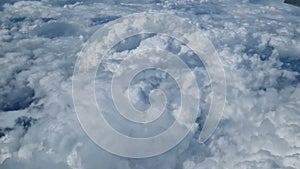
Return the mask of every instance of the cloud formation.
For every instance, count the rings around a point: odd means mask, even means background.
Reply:
[[[0,169],[14,169],[18,168],[31,169],[49,168],[66,169],[94,169],[98,168],[109,169],[145,169],[156,168],[171,169],[175,168],[190,169],[215,168],[296,168],[300,166],[300,115],[299,111],[300,102],[299,71],[300,58],[299,53],[300,37],[299,20],[300,12],[299,8],[283,4],[279,1],[263,0],[254,0],[232,1],[228,0],[174,1],[160,1],[148,0],[143,2],[134,0],[122,1],[101,1],[101,3],[91,0],[85,2],[44,0],[42,1],[8,1],[0,2],[0,122]],[[226,71],[228,92],[226,108],[218,128],[210,139],[203,144],[198,143],[198,130],[193,131],[175,148],[161,156],[145,159],[129,159],[115,156],[99,148],[85,135],[78,122],[73,107],[71,87],[72,74],[77,55],[86,41],[95,31],[106,23],[128,14],[143,11],[157,11],[171,13],[188,19],[200,29],[214,44],[222,59]],[[201,63],[193,58],[193,54],[173,39],[152,35],[127,40],[128,46],[119,44],[103,64],[104,72],[99,74],[99,80],[109,80],[111,71],[127,56],[144,48],[156,46],[171,51],[187,61],[193,67],[205,96],[209,96],[210,91],[207,76]],[[149,87],[149,83],[145,84],[137,79],[133,86],[132,97],[143,98]],[[199,130],[203,124],[210,97],[201,100],[203,116],[198,117]],[[157,78],[148,72],[144,76],[154,78],[150,85],[163,81],[166,88],[172,84],[170,79]],[[127,132],[135,128],[119,122],[118,119],[112,123]],[[141,109],[147,107],[147,99],[132,100]],[[109,95],[104,86],[99,91],[99,101]],[[113,108],[107,104],[106,111],[111,112]],[[170,96],[171,100],[176,106],[177,100]],[[138,135],[140,131],[136,129],[133,133]],[[154,133],[160,130],[155,128]]]

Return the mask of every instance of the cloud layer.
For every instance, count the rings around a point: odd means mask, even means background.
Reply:
[[[0,2],[0,122],[0,169],[14,169],[18,168],[31,169],[49,168],[66,169],[112,169],[148,169],[153,168],[170,169],[181,168],[185,169],[224,168],[296,168],[300,166],[300,101],[299,70],[300,60],[300,31],[299,24],[300,8],[283,4],[279,1],[263,0],[255,0],[231,1],[227,0],[175,1],[160,1],[148,0],[143,2],[135,0],[119,1],[101,1],[101,3],[91,0],[85,2],[41,0],[43,1],[8,1]],[[73,108],[71,86],[72,74],[77,55],[86,41],[95,31],[106,23],[128,14],[144,11],[155,11],[171,13],[188,19],[194,24],[213,42],[223,61],[227,79],[227,101],[222,120],[214,134],[207,142],[200,144],[197,140],[199,133],[196,129],[175,148],[161,156],[145,159],[130,159],[114,156],[96,146],[85,134],[80,126]],[[186,53],[186,49],[176,41],[155,35],[136,37],[116,47],[103,65],[104,73],[99,73],[99,80],[109,80],[111,71],[125,57],[144,48],[156,46],[173,52],[194,65],[198,83],[202,83],[202,94],[208,97],[210,91],[207,76],[201,63]],[[145,84],[138,77],[132,88],[132,97],[141,98],[132,102],[141,109],[148,106],[146,94],[149,86],[159,82],[167,89],[172,84],[170,79],[157,78],[149,72],[143,76],[155,79]],[[210,97],[201,100],[203,116],[198,117],[199,130],[203,124]],[[105,87],[99,87],[99,101],[109,95]],[[130,125],[122,131],[130,133],[130,127],[136,128]],[[116,121],[111,121],[116,125],[127,125]],[[175,96],[171,102],[176,105],[177,101]],[[106,111],[110,112],[111,108],[108,103]],[[137,129],[133,134],[142,135]],[[156,133],[161,129],[155,129],[150,132]]]

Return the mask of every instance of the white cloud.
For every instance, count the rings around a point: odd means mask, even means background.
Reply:
[[[240,2],[223,0],[205,1],[168,1],[161,3],[155,3],[151,0],[144,4],[136,1],[127,1],[123,3],[98,3],[91,1],[66,7],[69,2],[45,1],[22,1],[4,5],[0,13],[0,77],[0,132],[5,134],[0,140],[0,169],[70,168],[74,169],[115,168],[130,169],[171,168],[197,169],[206,168],[298,168],[300,158],[300,125],[299,106],[300,94],[298,65],[294,61],[300,61],[299,50],[299,9],[273,1],[244,1]],[[198,26],[215,45],[222,58],[226,71],[228,92],[227,103],[223,119],[213,136],[204,144],[197,143],[197,133],[192,133],[176,148],[158,157],[147,159],[128,159],[115,156],[106,152],[97,146],[84,134],[78,122],[72,105],[71,80],[76,54],[91,34],[105,23],[121,15],[148,10],[149,9],[173,13],[189,19]],[[153,36],[141,40],[137,48],[112,54],[105,62],[105,71],[113,71],[121,59],[140,50],[151,47],[168,48],[169,38]],[[22,125],[14,123],[20,116],[27,116],[37,120],[26,131]],[[195,71],[204,87],[210,86],[202,70],[199,66]],[[175,43],[171,51],[184,55],[189,50]],[[17,102],[10,111],[2,107],[8,102]],[[111,104],[108,100],[107,111],[112,111]],[[133,132],[141,132],[134,126],[130,126]],[[115,123],[121,128],[127,124],[119,124],[119,118]],[[176,108],[176,98],[170,98],[174,103]],[[110,95],[103,90],[103,97]],[[131,47],[135,47],[136,43],[131,43]],[[110,63],[112,57],[117,60]],[[109,80],[109,76],[102,78]],[[22,103],[23,106],[14,106]],[[165,87],[172,86],[167,83]]]

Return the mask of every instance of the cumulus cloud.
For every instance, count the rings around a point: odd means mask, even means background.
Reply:
[[[89,169],[100,168],[145,169],[156,168],[171,169],[175,168],[190,169],[215,168],[296,168],[300,166],[300,125],[299,106],[300,95],[299,76],[300,50],[299,9],[285,4],[280,1],[258,0],[231,1],[227,0],[175,1],[160,1],[148,0],[144,3],[135,0],[123,1],[54,1],[42,0],[44,1],[8,1],[0,2],[0,127],[0,169],[13,169],[20,168],[29,169],[52,168]],[[109,114],[114,111],[108,90],[111,74],[124,58],[146,48],[158,47],[169,51],[177,55],[186,62],[196,75],[201,94],[201,112],[196,122],[199,130],[194,130],[175,148],[157,157],[142,159],[131,159],[115,156],[101,149],[89,139],[80,126],[73,108],[71,87],[73,70],[77,54],[91,34],[106,23],[131,13],[149,10],[172,13],[188,19],[194,24],[212,41],[220,55],[225,68],[227,81],[227,99],[226,108],[218,128],[209,140],[204,143],[198,143],[199,132],[207,115],[210,98],[210,83],[203,64],[184,45],[173,39],[153,34],[133,37],[117,45],[104,60],[97,75],[99,82],[98,99],[104,101],[106,114],[113,126],[125,133],[137,136],[145,136],[159,132],[170,124],[170,118],[161,119],[162,124],[146,133],[144,129],[133,125],[128,125],[120,118],[110,117]],[[173,81],[162,74],[156,74],[150,71],[139,76],[132,82],[131,97],[135,97],[132,104],[143,110],[149,106],[149,92],[158,84],[167,91],[169,101],[168,110],[175,110],[178,102],[175,91],[167,88],[176,88]],[[145,77],[151,80],[145,81]]]

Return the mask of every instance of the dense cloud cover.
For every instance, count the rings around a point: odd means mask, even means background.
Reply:
[[[284,4],[279,0],[210,0],[165,1],[155,0],[123,0],[89,0],[82,2],[75,0],[52,0],[30,1],[5,0],[0,2],[0,162],[0,169],[99,169],[150,169],[154,168],[163,169],[242,168],[299,168],[300,164],[300,55],[300,8]],[[88,138],[81,128],[74,110],[72,98],[72,74],[77,55],[89,37],[106,23],[125,15],[144,11],[156,11],[174,14],[188,19],[202,31],[214,44],[223,61],[227,80],[227,98],[225,111],[218,128],[210,139],[204,143],[199,143],[197,139],[199,134],[197,130],[193,130],[179,145],[170,151],[157,157],[145,159],[131,159],[115,156],[101,149]],[[98,99],[106,105],[106,112],[113,111],[108,98],[107,82],[115,65],[128,55],[138,52],[144,48],[156,46],[170,51],[185,59],[184,47],[171,39],[154,35],[141,36],[126,40],[127,43],[117,45],[99,69],[98,79],[100,84]],[[142,74],[133,82],[130,94],[132,98],[141,98],[132,101],[136,108],[144,110],[149,106],[146,95],[150,88],[161,82],[165,88],[176,88],[171,79],[161,74],[156,77],[149,71]],[[201,63],[190,57],[186,61],[193,67],[199,83],[203,86],[201,93],[208,96],[210,92],[206,74]],[[133,135],[140,136],[144,134],[134,126],[112,121],[112,125],[123,132],[133,131]],[[197,121],[200,129],[205,119],[209,98],[202,100],[202,114]],[[177,104],[176,95],[168,92],[171,103]],[[155,133],[160,132],[160,127],[149,132]],[[147,83],[142,82],[154,78]],[[167,119],[165,125],[170,124]]]

